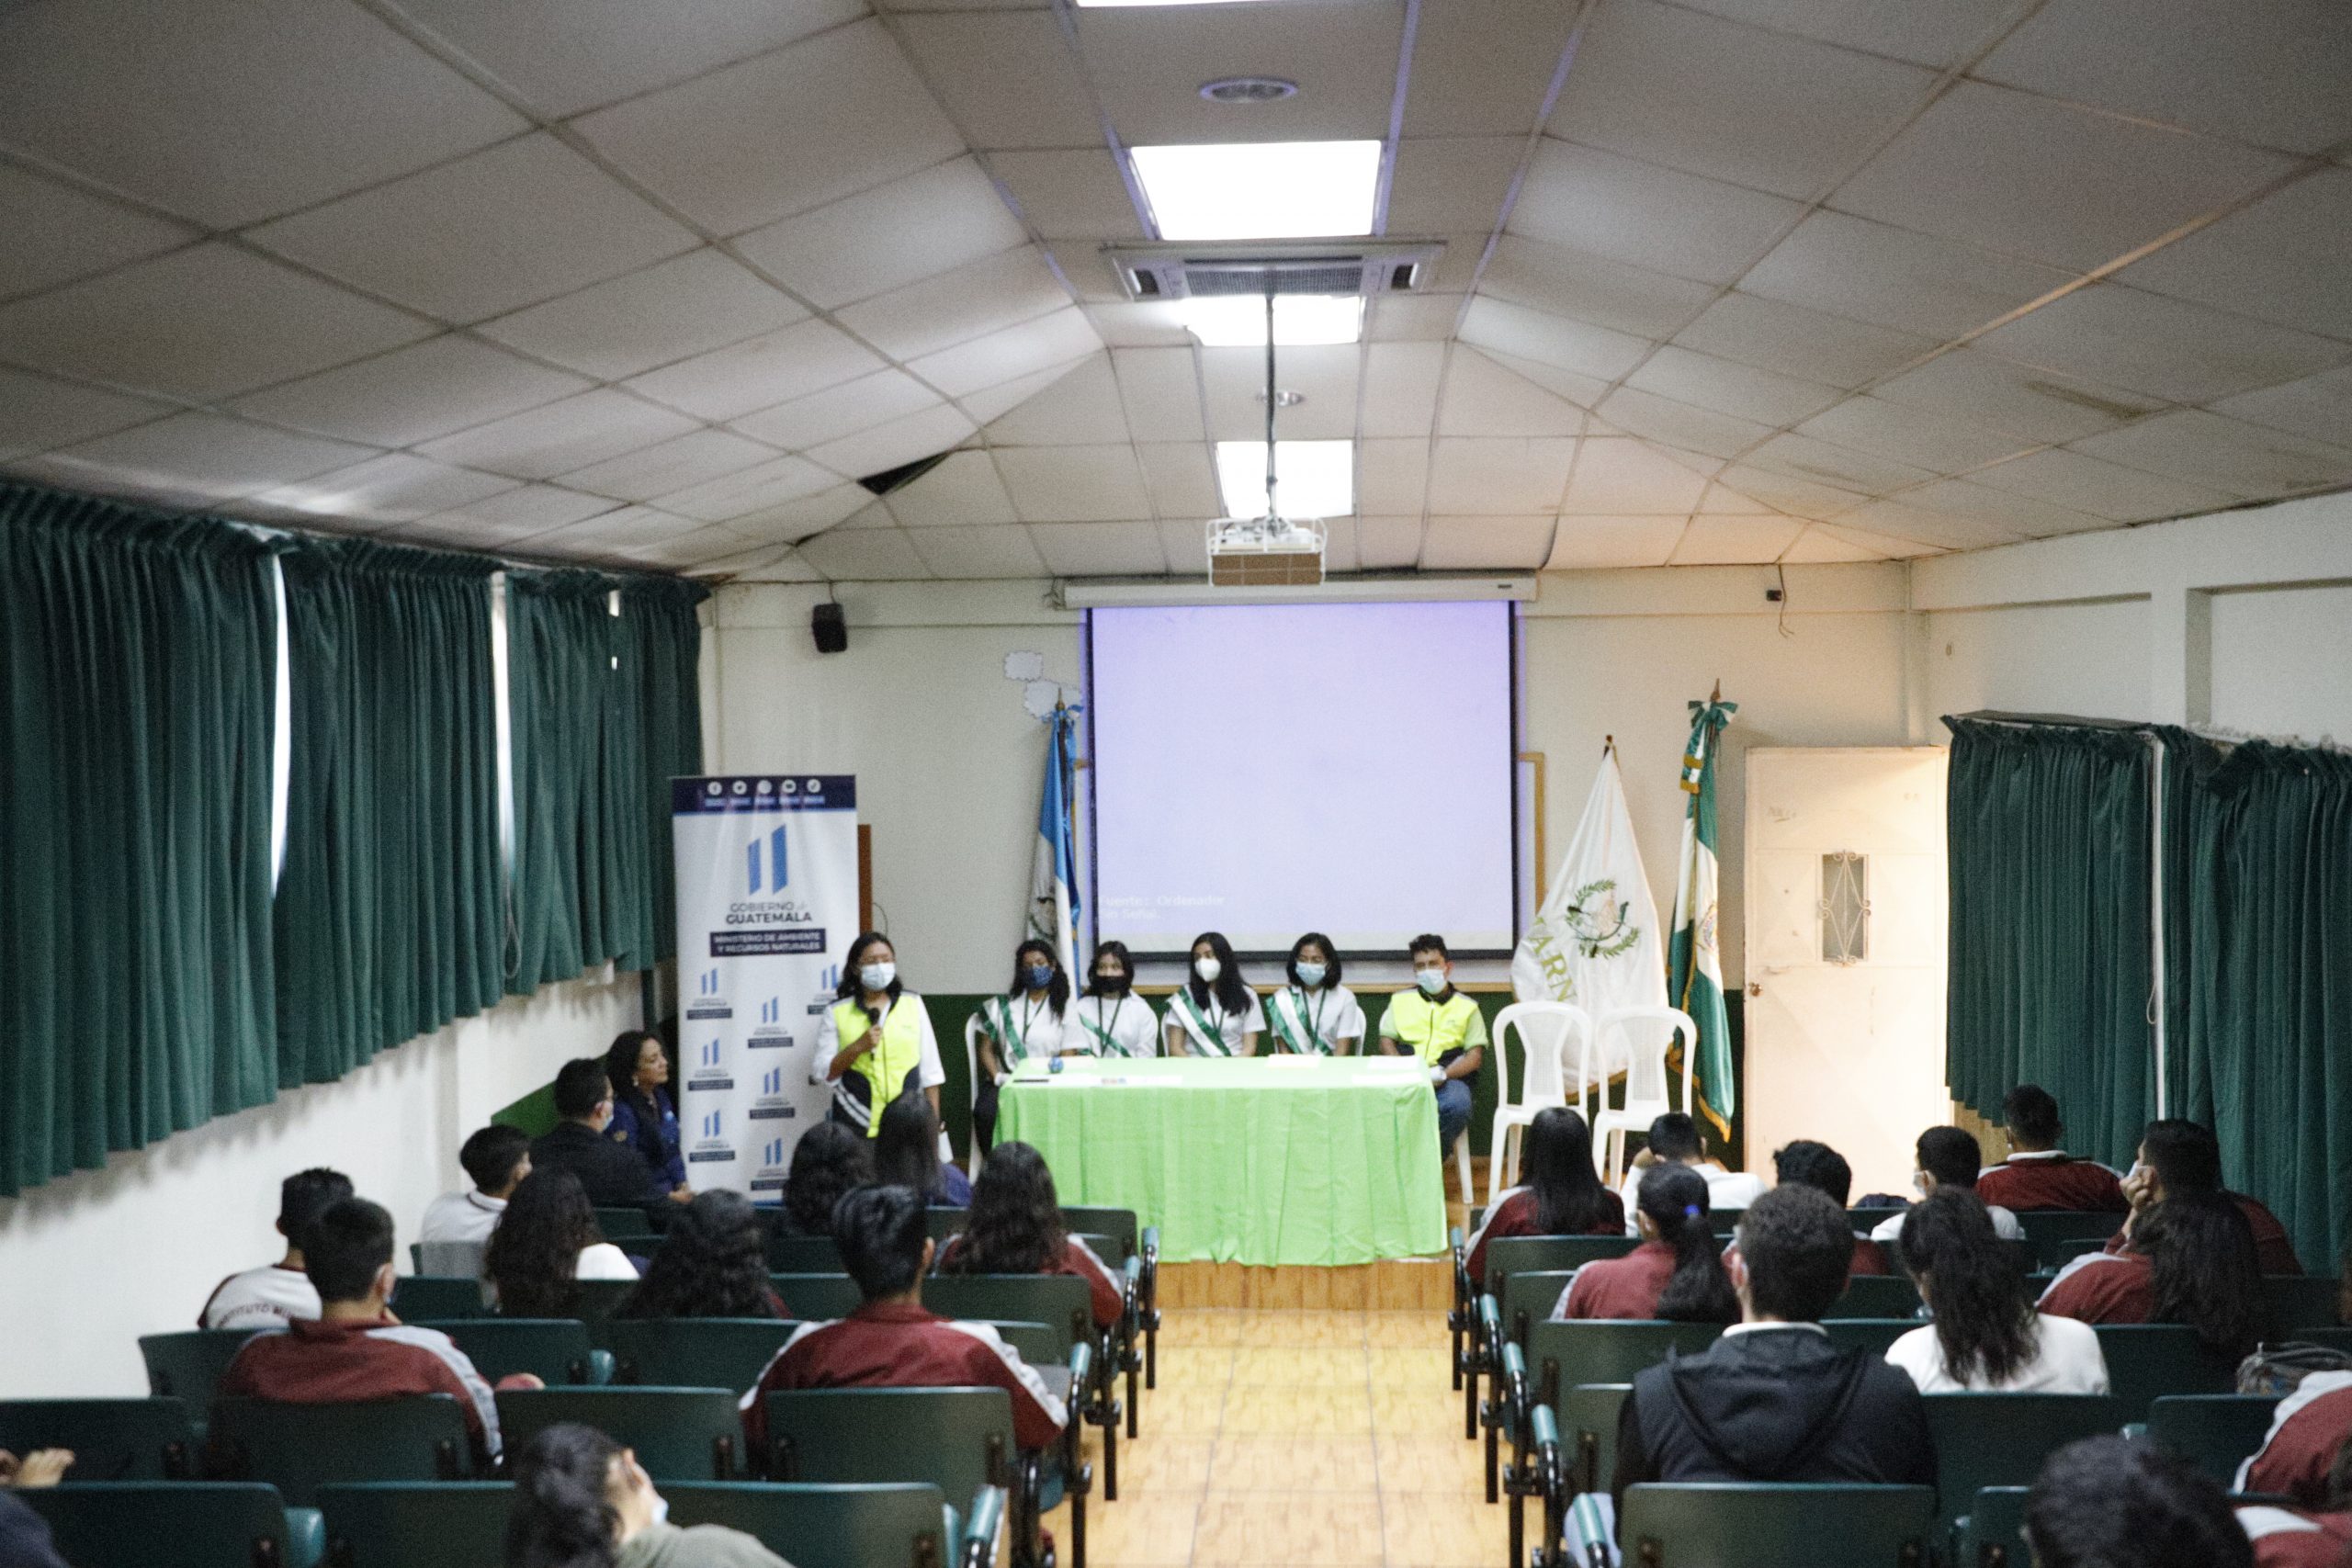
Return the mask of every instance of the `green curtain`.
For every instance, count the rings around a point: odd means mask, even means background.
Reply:
[[[393,1046],[494,1003],[503,994],[503,919],[490,581],[496,561],[349,540],[291,541],[281,557],[291,680],[287,847],[277,898],[278,1081],[283,1088],[331,1080]]]
[[[270,905],[276,617],[268,544],[247,531],[21,487],[0,489],[0,1191],[9,1194],[208,1120],[268,1100],[276,1089]]]
[[[624,664],[633,656],[642,721],[640,739],[648,821],[648,874],[653,960],[673,957],[676,933],[670,780],[701,773],[704,768],[699,686],[700,629],[696,607],[710,595],[708,587],[688,580],[650,577],[631,579],[622,588],[622,618],[628,647]]]
[[[1954,1098],[1995,1121],[2007,1089],[2021,1082],[2038,1082],[2056,1096],[2068,1124],[2068,1148],[2097,1159],[2128,1162],[2153,1104],[2152,1062],[2149,746],[2140,732],[1946,719],[1953,733],[1947,798],[1950,901],[1947,1054]]]

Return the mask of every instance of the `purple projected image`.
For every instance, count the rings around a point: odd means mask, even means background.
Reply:
[[[1125,940],[1139,953],[1177,953],[1198,931],[1222,929],[1240,951],[1285,949],[1303,931],[1322,930],[1346,950],[1396,949],[1419,931],[1439,931],[1456,948],[1508,949],[1513,941],[1510,605],[1502,602],[1092,609],[1091,613],[1091,754],[1098,934]]]

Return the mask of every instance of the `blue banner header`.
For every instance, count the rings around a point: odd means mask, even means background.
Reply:
[[[815,810],[854,810],[856,806],[854,775],[776,774],[684,777],[672,779],[673,815],[713,815]]]

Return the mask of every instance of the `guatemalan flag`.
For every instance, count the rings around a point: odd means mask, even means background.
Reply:
[[[1077,708],[1059,704],[1045,718],[1049,733],[1027,922],[1030,937],[1048,942],[1059,955],[1064,969],[1074,977],[1082,974],[1077,931],[1080,900],[1077,891],[1074,809]]]
[[[1697,1110],[1725,1138],[1736,1105],[1720,960],[1715,764],[1721,729],[1729,723],[1738,705],[1720,700],[1720,685],[1708,700],[1690,702],[1693,727],[1682,762],[1681,788],[1690,795],[1682,837],[1668,953],[1668,988],[1674,1005],[1690,1016],[1698,1031],[1696,1071]]]

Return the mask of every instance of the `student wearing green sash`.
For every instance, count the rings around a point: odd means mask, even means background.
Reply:
[[[1126,945],[1112,939],[1097,944],[1090,967],[1091,983],[1071,1011],[1075,1027],[1065,1032],[1066,1046],[1102,1056],[1148,1058],[1159,1054],[1159,1023],[1148,1001],[1133,994],[1134,962]]]
[[[1321,1055],[1357,1054],[1363,1032],[1364,1016],[1352,992],[1341,984],[1341,964],[1331,940],[1321,932],[1306,932],[1295,942],[1285,965],[1289,986],[1268,998],[1265,1010],[1281,1052]]]
[[[1033,939],[1017,948],[1012,981],[1004,995],[987,998],[977,1016],[979,1027],[975,1039],[978,1067],[973,1114],[976,1136],[983,1152],[992,1147],[1001,1089],[1022,1060],[1050,1057],[1080,1048],[1069,1036],[1079,1032],[1068,1016],[1071,980],[1050,945]]]
[[[919,1088],[929,1100],[935,1117],[944,1077],[933,1025],[920,996],[905,989],[898,977],[893,946],[880,932],[859,934],[849,949],[833,1002],[822,1010],[812,1072],[816,1080],[834,1086],[831,1116],[869,1137],[878,1134],[881,1111],[902,1093]]]
[[[1204,932],[1191,947],[1191,972],[1171,996],[1164,1023],[1169,1055],[1254,1056],[1265,1020],[1258,996],[1242,977],[1233,949],[1222,932]]]
[[[1397,992],[1389,998],[1379,1029],[1381,1051],[1389,1055],[1409,1054],[1418,1056],[1429,1071],[1438,1103],[1442,1156],[1449,1154],[1472,1117],[1471,1080],[1478,1073],[1488,1039],[1486,1023],[1474,999],[1453,987],[1451,958],[1442,936],[1425,933],[1412,940],[1408,952],[1417,982],[1414,989]]]

